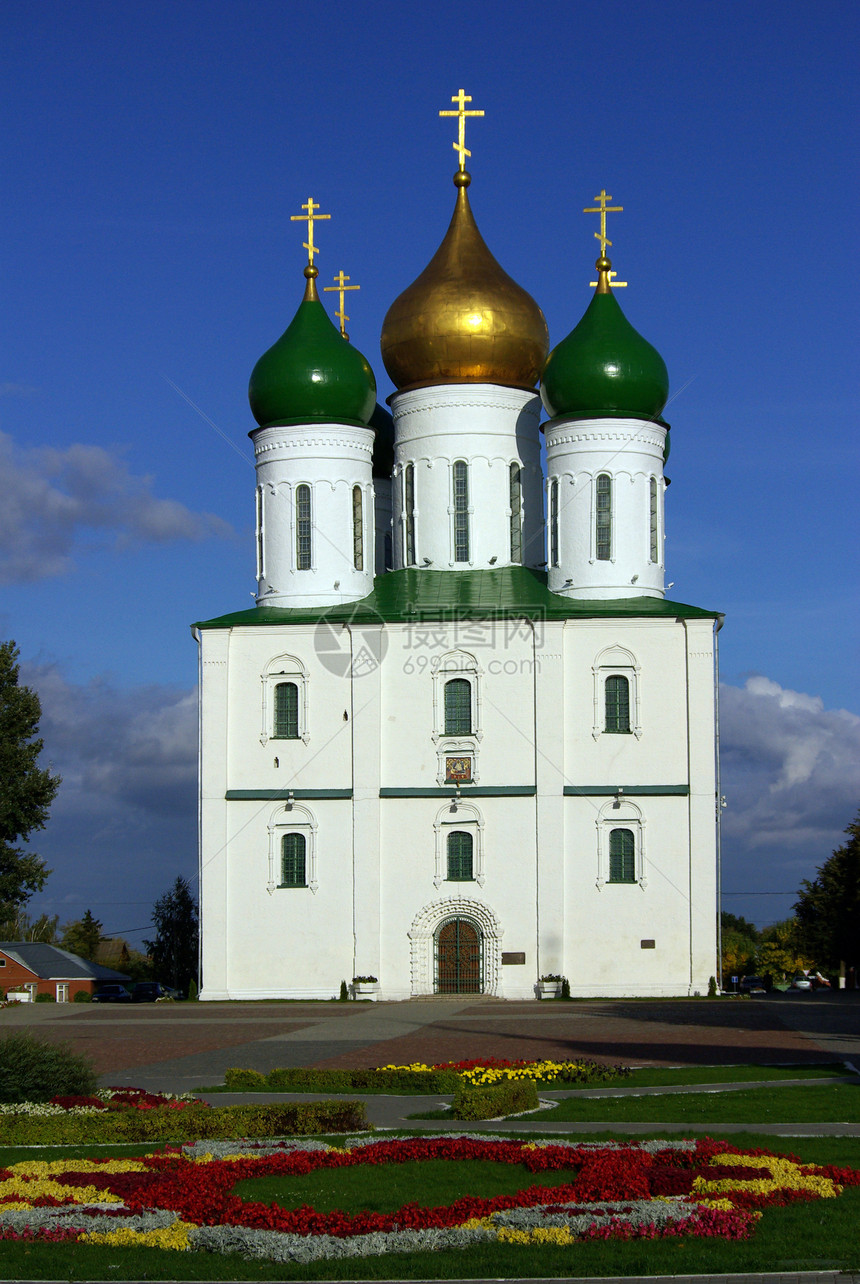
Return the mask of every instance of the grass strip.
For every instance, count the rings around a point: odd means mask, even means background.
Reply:
[[[610,1098],[567,1098],[541,1116],[541,1121],[606,1122],[611,1125],[627,1123],[688,1123],[718,1129],[720,1124],[805,1123],[860,1123],[860,1085],[837,1083],[831,1086],[803,1086],[767,1087],[723,1093],[692,1093]]]

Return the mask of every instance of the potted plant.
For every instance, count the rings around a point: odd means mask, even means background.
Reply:
[[[372,975],[353,976],[352,983],[353,995],[355,999],[376,999],[379,987],[378,978]]]
[[[564,978],[561,974],[544,974],[539,979],[538,986],[539,998],[558,998]]]

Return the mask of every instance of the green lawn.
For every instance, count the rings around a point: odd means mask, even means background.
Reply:
[[[766,1210],[751,1240],[735,1242],[708,1239],[588,1243],[565,1249],[493,1245],[436,1254],[398,1254],[290,1267],[286,1265],[244,1261],[241,1257],[74,1245],[5,1242],[0,1257],[0,1279],[113,1279],[212,1280],[316,1280],[506,1278],[761,1272],[860,1268],[860,1188],[852,1188],[837,1199]],[[730,1139],[743,1149],[761,1146],[774,1152],[792,1154],[808,1162],[829,1163],[860,1168],[860,1138],[782,1138],[738,1133]],[[464,1172],[470,1165],[449,1163],[449,1179],[437,1173],[425,1190],[441,1203],[466,1190],[473,1194],[482,1180],[496,1181],[495,1175]],[[425,1198],[421,1175],[411,1178],[412,1196]],[[362,1193],[360,1188],[348,1196],[350,1206],[361,1207]],[[33,1158],[35,1152],[22,1149],[16,1158]],[[8,1149],[2,1153],[2,1162],[9,1163]],[[621,1140],[623,1133],[613,1129],[612,1136]],[[68,1154],[66,1149],[54,1152],[55,1157]]]
[[[666,1094],[612,1098],[570,1098],[563,1100],[554,1108],[541,1113],[539,1121],[606,1122],[611,1125],[626,1123],[690,1123],[700,1129],[719,1128],[720,1124],[805,1123],[835,1122],[842,1123],[860,1123],[860,1082],[824,1085],[764,1087],[729,1092]],[[535,1121],[534,1113],[517,1117]]]
[[[820,1078],[845,1076],[847,1072],[843,1063],[825,1063],[818,1065],[755,1065],[680,1067],[644,1067],[635,1069],[616,1084],[606,1085],[610,1087],[641,1087],[750,1082],[765,1080]]]

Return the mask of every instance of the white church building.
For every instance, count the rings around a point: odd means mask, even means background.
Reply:
[[[668,375],[660,354],[627,322],[614,292],[605,232],[607,196],[602,192],[597,288],[581,321],[550,353],[544,314],[491,256],[470,211],[462,134],[454,216],[434,259],[390,307],[382,328],[382,359],[396,391],[382,410],[369,364],[329,319],[316,289],[313,200],[309,200],[306,290],[292,323],[255,366],[250,387],[256,469],[256,606],[195,624],[200,666],[200,843],[201,999],[330,998],[355,977],[373,977],[381,1000],[451,992],[534,999],[541,975],[564,975],[574,996],[672,996],[705,992],[716,967],[717,814],[715,613],[665,599],[664,516]]]

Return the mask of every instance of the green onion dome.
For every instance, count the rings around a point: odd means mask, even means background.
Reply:
[[[375,433],[372,457],[372,473],[373,477],[390,479],[393,472],[395,435],[394,422],[390,413],[378,402],[370,419],[369,425]]]
[[[315,285],[316,267],[305,267],[307,285],[303,299],[293,320],[282,336],[256,363],[250,379],[249,396],[252,413],[261,427],[319,421],[352,423],[367,426],[376,405],[376,383],[371,367],[362,354],[345,340],[330,320],[320,300]]]
[[[552,350],[544,368],[541,384],[542,401],[549,416],[640,418],[662,422],[660,416],[668,398],[669,382],[666,365],[657,350],[635,330],[626,318],[609,284],[609,260],[601,257],[597,262],[599,277],[597,289],[587,310],[575,329]]]

